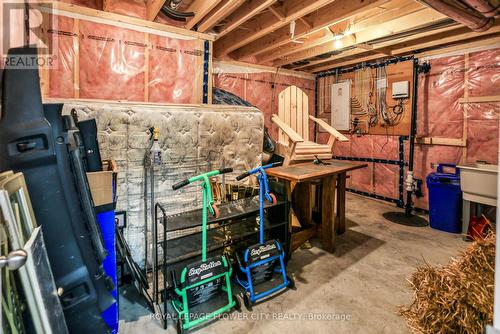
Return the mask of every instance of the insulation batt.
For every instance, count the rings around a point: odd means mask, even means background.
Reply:
[[[197,104],[202,102],[201,97],[203,65],[203,42],[198,40],[186,40],[166,37],[80,20],[77,31],[75,31],[75,20],[70,18],[55,16],[57,28],[49,32],[49,41],[55,40],[52,51],[57,55],[56,64],[50,71],[49,97],[58,98],[69,98],[76,97],[90,99],[122,100],[142,102],[183,103]],[[75,65],[77,58],[79,62],[79,72],[75,74]],[[145,90],[147,72],[148,95]],[[76,53],[79,49],[78,59]]]

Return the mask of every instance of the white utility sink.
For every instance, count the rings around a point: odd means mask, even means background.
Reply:
[[[460,170],[461,189],[463,193],[463,199],[469,201],[493,206],[497,206],[497,187],[498,165],[489,164],[477,162],[478,163],[461,165],[457,166]]]

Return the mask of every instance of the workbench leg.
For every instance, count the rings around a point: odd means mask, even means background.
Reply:
[[[346,210],[345,206],[346,204],[346,173],[342,173],[338,175],[337,182],[337,203],[336,207],[337,211],[336,230],[337,234],[343,234],[346,229],[346,216],[345,218]]]
[[[311,195],[312,185],[308,181],[303,183],[298,183],[296,186],[292,195],[293,199],[293,203],[292,206],[294,210],[294,214],[298,217],[301,227],[305,228],[306,227],[312,225],[312,217],[313,199]]]
[[[291,227],[296,227],[300,228],[301,226],[300,222],[296,214],[295,213],[293,206],[293,192],[297,184],[296,182],[292,181],[286,181],[285,184],[286,185],[287,197],[290,204],[289,217],[289,223]]]
[[[335,194],[336,188],[336,175],[323,178],[322,185],[322,208],[321,231],[320,239],[322,244],[323,249],[329,252],[333,252],[335,243],[335,233],[336,235],[335,226],[336,217],[335,210],[335,202],[336,198]]]

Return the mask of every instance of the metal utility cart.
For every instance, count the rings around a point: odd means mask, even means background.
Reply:
[[[173,270],[178,272],[195,258],[201,255],[200,245],[202,241],[201,226],[201,209],[191,210],[178,214],[168,215],[162,203],[156,203],[155,208],[155,223],[153,227],[153,296],[155,312],[160,316],[163,327],[167,328],[168,315],[171,311],[167,306],[167,301],[172,299],[173,283],[171,277]],[[259,239],[259,226],[257,220],[259,213],[259,197],[255,196],[217,205],[220,212],[219,218],[212,217],[208,218],[207,245],[207,257],[229,253],[231,261],[234,259],[233,252],[241,251],[250,245],[257,243]],[[290,236],[288,217],[288,202],[285,195],[285,190],[278,182],[271,185],[273,191],[277,196],[277,202],[273,204],[266,203],[265,208],[264,230],[268,237],[279,240],[285,250],[289,248]],[[203,309],[192,311],[202,313]]]

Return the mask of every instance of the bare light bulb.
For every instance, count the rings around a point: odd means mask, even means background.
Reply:
[[[340,39],[338,39],[334,41],[334,45],[335,49],[339,49],[342,48],[343,44],[342,40]]]

